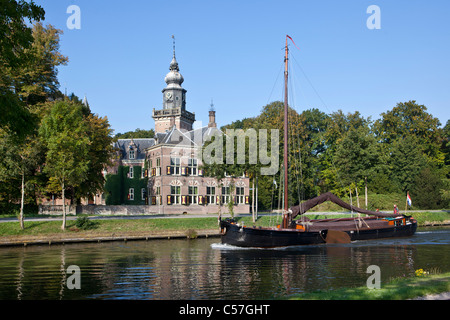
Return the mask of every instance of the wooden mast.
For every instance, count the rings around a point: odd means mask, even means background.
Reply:
[[[285,85],[284,108],[284,210],[282,227],[287,229],[288,225],[288,209],[289,211],[288,202],[288,37],[286,34],[285,58],[284,63],[285,61],[285,68],[284,75]]]

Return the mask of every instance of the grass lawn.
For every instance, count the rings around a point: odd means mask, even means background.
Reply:
[[[385,284],[381,283],[381,289],[368,289],[367,287],[347,288],[343,288],[330,291],[325,290],[291,296],[287,299],[296,300],[403,300],[410,299],[431,294],[437,294],[450,291],[450,273],[442,273],[444,274],[424,275],[408,278],[396,278]]]
[[[126,234],[124,233],[133,234],[155,231],[165,231],[194,230],[217,229],[218,225],[216,217],[206,218],[194,218],[172,219],[141,219],[93,220],[95,224],[93,229],[85,231],[76,228],[76,220],[67,220],[67,224],[65,232],[61,230],[62,221],[25,221],[25,229],[21,230],[18,222],[6,222],[0,223],[0,236],[20,236],[24,235],[31,236],[58,234],[67,234],[72,233],[74,234],[82,232],[92,234],[96,233],[100,234],[115,233]]]

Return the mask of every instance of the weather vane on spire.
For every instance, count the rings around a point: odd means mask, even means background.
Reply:
[[[173,43],[173,55],[175,58],[175,37],[176,36],[172,35]]]

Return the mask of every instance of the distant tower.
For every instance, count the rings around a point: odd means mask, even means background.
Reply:
[[[215,121],[215,114],[214,105],[212,101],[211,102],[209,113],[209,120],[208,127],[217,127],[217,125]]]
[[[166,75],[164,80],[167,85],[162,91],[163,95],[163,108],[160,110],[153,109],[153,114],[152,116],[155,121],[155,132],[164,132],[170,129],[174,125],[179,129],[192,130],[192,126],[195,121],[195,114],[190,112],[186,111],[186,90],[180,86],[184,81],[183,77],[180,73],[178,63],[175,54],[175,39],[173,35],[173,57],[169,67],[170,72]]]

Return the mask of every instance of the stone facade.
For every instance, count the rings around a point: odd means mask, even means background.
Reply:
[[[206,141],[213,135],[222,133],[217,127],[215,113],[212,107],[209,111],[209,122],[207,126],[193,130],[193,124],[195,120],[195,114],[186,110],[186,90],[180,86],[184,80],[180,72],[174,53],[169,72],[165,77],[166,87],[162,90],[163,96],[163,108],[159,110],[153,109],[152,117],[155,122],[155,137],[150,139],[120,139],[114,144],[118,151],[115,165],[108,169],[107,179],[121,181],[106,187],[109,196],[116,194],[113,202],[107,196],[106,204],[147,205],[146,212],[161,214],[206,213],[228,212],[228,203],[233,203],[233,213],[249,213],[249,179],[243,174],[239,177],[226,177],[220,183],[214,178],[204,176],[201,167],[202,161],[200,153],[204,141]],[[140,171],[140,177],[135,176]],[[113,175],[123,175],[118,177]]]

